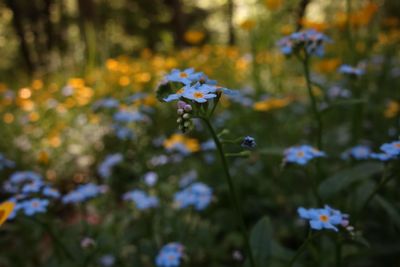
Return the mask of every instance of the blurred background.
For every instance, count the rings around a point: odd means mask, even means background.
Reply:
[[[0,79],[15,71],[23,69],[28,74],[45,74],[67,68],[82,69],[88,64],[104,63],[107,58],[123,55],[137,55],[145,49],[164,53],[179,48],[212,44],[244,46],[248,45],[247,31],[257,28],[259,39],[267,39],[282,32],[287,33],[306,24],[325,30],[346,23],[345,13],[367,9],[355,23],[368,25],[378,6],[381,8],[380,16],[390,19],[391,23],[398,26],[396,19],[400,18],[400,2],[395,0],[378,1],[358,0],[339,1],[317,0],[206,0],[199,1],[181,0],[115,0],[111,1],[101,0],[5,0],[0,2],[0,53],[2,57],[0,64]]]
[[[186,136],[177,130],[175,104],[160,103],[154,94],[158,84],[174,68],[194,68],[217,80],[219,84],[240,92],[239,97],[223,97],[212,121],[218,132],[228,128],[232,137],[252,135],[258,146],[245,157],[230,158],[233,175],[241,192],[247,226],[252,228],[263,216],[268,215],[275,230],[263,232],[272,241],[275,266],[287,266],[287,261],[304,239],[306,227],[296,216],[298,206],[314,207],[317,203],[310,192],[311,177],[320,171],[313,168],[282,167],[282,154],[285,148],[298,144],[312,144],[315,135],[302,65],[294,58],[286,58],[276,44],[282,37],[302,29],[315,29],[331,37],[332,43],[327,42],[323,58],[313,57],[310,65],[313,87],[324,121],[324,151],[330,156],[321,161],[326,191],[326,202],[353,216],[378,181],[384,164],[367,159],[342,158],[342,153],[357,145],[364,145],[376,152],[381,144],[398,138],[400,131],[400,0],[67,0],[0,0],[0,182],[6,182],[18,171],[34,171],[66,197],[82,184],[93,183],[106,187],[108,191],[92,201],[77,201],[76,205],[66,205],[55,199],[42,219],[54,225],[77,258],[91,261],[96,267],[98,256],[112,254],[119,266],[153,266],[154,256],[163,244],[189,236],[188,249],[191,260],[186,266],[242,266],[242,240],[231,212],[228,191],[219,162],[209,136],[200,123]],[[373,206],[360,221],[365,239],[350,240],[343,257],[347,266],[399,266],[399,235],[400,223],[398,189],[399,182],[393,180],[381,194],[389,200],[381,207]],[[61,265],[65,255],[52,255],[54,241],[20,213],[19,217],[5,224],[0,235],[0,266],[76,266],[67,261]],[[198,178],[214,190],[212,205],[201,214],[177,209],[172,196],[180,190],[180,181]],[[142,210],[123,200],[124,193],[134,189],[141,189],[160,199],[160,207]],[[304,266],[334,266],[335,241],[324,238],[319,253],[307,258]],[[88,235],[98,243],[95,256],[76,245]],[[366,73],[357,78],[339,73],[338,68],[343,64],[350,64]],[[150,185],[145,182],[149,174],[160,181]],[[329,182],[338,178],[343,182],[339,187],[332,187]],[[14,195],[1,191],[0,200],[6,200]],[[229,147],[227,152],[237,152],[241,147]]]

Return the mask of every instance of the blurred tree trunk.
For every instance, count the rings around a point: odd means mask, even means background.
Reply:
[[[95,5],[93,0],[77,0],[79,9],[79,19],[81,27],[81,32],[85,43],[87,59],[89,66],[94,65],[95,61],[96,53],[96,46],[95,13]]]
[[[227,4],[228,16],[228,35],[229,33],[228,40],[228,44],[232,46],[233,45],[235,44],[235,34],[233,22],[234,14],[234,0],[228,0]]]
[[[23,15],[18,5],[15,0],[6,0],[6,5],[10,8],[13,13],[13,25],[15,29],[17,35],[19,39],[19,43],[22,55],[26,65],[27,71],[31,74],[35,71],[35,67],[32,60],[27,40],[26,41],[25,34],[23,24]]]
[[[185,27],[184,25],[185,21],[184,14],[182,8],[182,4],[181,0],[166,0],[166,3],[169,7],[172,13],[171,26],[173,32],[174,38],[174,43],[176,47],[182,47],[184,44],[184,39]]]
[[[39,68],[45,66],[45,61],[44,56],[46,52],[43,46],[43,34],[42,27],[40,19],[40,1],[32,0],[28,2],[25,16],[28,21],[27,25],[28,25],[34,37],[33,40],[33,46],[32,48],[34,52],[34,59],[36,63]]]
[[[52,0],[44,0],[43,14],[44,24],[45,22],[46,36],[46,41],[47,49],[50,51],[52,51],[54,47],[54,43],[55,39],[54,36],[54,32],[52,23],[51,18]]]
[[[296,31],[298,31],[302,29],[302,21],[305,15],[306,11],[306,9],[308,5],[311,1],[312,0],[301,0],[300,4],[299,4],[297,16],[296,25]]]

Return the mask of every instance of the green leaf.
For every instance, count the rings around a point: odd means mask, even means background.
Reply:
[[[326,198],[328,198],[338,193],[347,188],[356,182],[364,179],[383,171],[383,164],[376,162],[369,162],[365,163],[361,163],[351,168],[340,171],[323,181],[319,186],[318,190],[320,195]]]
[[[264,266],[264,267],[268,266],[271,259],[272,235],[272,228],[271,223],[269,218],[265,216],[257,222],[257,223],[253,228],[251,232],[250,242],[253,253],[254,258],[257,266]]]
[[[391,203],[387,201],[382,197],[378,195],[375,197],[376,202],[382,207],[391,219],[396,226],[400,229],[400,210],[392,205]]]

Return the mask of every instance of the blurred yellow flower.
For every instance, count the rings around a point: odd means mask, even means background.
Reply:
[[[14,115],[10,113],[6,113],[3,115],[3,119],[5,123],[9,124],[13,122],[14,120]]]
[[[42,164],[46,164],[45,165],[49,163],[49,155],[45,150],[44,152],[43,150],[39,152],[38,155],[38,159],[37,157],[38,163]]]
[[[126,86],[130,84],[130,78],[127,76],[121,76],[119,80],[119,85],[122,86]]]
[[[135,82],[146,83],[150,81],[151,79],[151,74],[148,72],[141,72],[136,74],[135,73],[134,80]]]
[[[291,24],[286,24],[280,27],[280,31],[282,35],[288,35],[294,32],[295,30],[294,26]]]
[[[395,101],[391,100],[387,105],[385,110],[384,112],[384,116],[387,118],[393,118],[400,114],[400,102]]]
[[[23,99],[27,99],[31,97],[32,95],[32,93],[30,89],[28,88],[21,88],[18,92],[18,96]]]
[[[108,59],[106,62],[106,68],[110,71],[116,71],[118,68],[118,61],[114,59]]]
[[[163,143],[164,148],[169,149],[173,149],[178,146],[182,146],[191,152],[196,152],[200,150],[200,145],[197,139],[189,138],[182,134],[173,134],[170,138],[166,139]]]
[[[253,29],[256,25],[256,21],[251,19],[248,19],[244,20],[244,21],[240,23],[240,27],[245,30],[249,31]]]
[[[265,4],[268,9],[272,10],[276,10],[280,8],[283,4],[284,1],[282,0],[265,0]]]
[[[10,215],[14,209],[16,203],[8,201],[0,204],[0,226],[4,224],[4,223]]]
[[[84,86],[85,84],[84,80],[80,78],[72,78],[68,80],[68,85],[69,85],[74,88],[79,88]]]
[[[205,37],[205,33],[201,31],[191,30],[186,32],[185,31],[184,37],[185,41],[193,45],[198,44],[202,41],[203,41]]]
[[[27,111],[32,111],[35,107],[35,103],[32,101],[28,99],[20,99],[16,101],[17,105],[20,107],[21,107],[22,110]]]
[[[35,90],[39,90],[43,88],[43,81],[39,79],[36,79],[32,81],[32,83],[31,87]]]
[[[300,21],[301,25],[302,25],[306,28],[314,29],[318,31],[322,32],[328,29],[329,28],[328,24],[324,22],[320,22],[308,20],[307,19],[303,19]]]
[[[335,21],[334,24],[340,28],[343,28],[346,24],[348,21],[352,27],[358,27],[367,26],[370,22],[376,13],[378,11],[379,7],[376,3],[369,2],[363,7],[351,13],[349,17],[347,13],[342,12],[338,12],[335,17]]]
[[[48,137],[48,141],[49,145],[55,148],[59,147],[61,144],[61,140],[59,136],[57,135],[53,136],[52,135],[49,139]]]
[[[341,63],[341,60],[338,58],[331,58],[327,59],[323,59],[317,62],[315,62],[314,69],[319,72],[324,73],[331,73],[335,72]]]
[[[29,120],[32,122],[38,121],[40,119],[40,115],[36,112],[31,112],[29,115]]]
[[[269,111],[275,109],[279,109],[284,107],[288,105],[292,102],[292,98],[290,97],[286,97],[284,98],[269,98],[262,101],[257,102],[253,104],[253,109],[257,111]]]
[[[7,90],[7,85],[3,83],[0,83],[0,92],[3,92]]]

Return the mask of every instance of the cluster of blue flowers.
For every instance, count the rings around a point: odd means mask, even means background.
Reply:
[[[344,64],[340,66],[338,70],[340,73],[349,75],[354,76],[361,76],[366,72],[363,69],[355,67],[349,66],[351,65]]]
[[[325,35],[313,29],[293,33],[285,37],[278,41],[278,45],[282,53],[286,55],[290,55],[298,53],[300,50],[304,49],[305,52],[310,55],[323,56],[324,54],[324,43],[331,42],[331,39]]]
[[[19,211],[21,211],[27,216],[31,216],[37,213],[45,213],[49,204],[49,199],[56,199],[60,197],[60,193],[43,180],[40,174],[32,171],[17,171],[11,175],[9,179],[4,183],[3,188],[5,192],[13,194],[14,196],[7,200],[16,204],[13,211],[9,218],[12,219],[16,217]]]
[[[157,183],[158,179],[158,177],[157,173],[153,172],[148,172],[144,174],[143,179],[144,183],[148,186],[152,187],[153,186]]]
[[[340,211],[332,208],[325,204],[324,208],[317,209],[313,208],[307,209],[303,207],[299,207],[297,211],[300,217],[304,219],[308,220],[311,228],[317,230],[327,229],[335,231],[339,231],[338,230],[337,226],[349,227],[349,216],[340,212]]]
[[[117,109],[119,106],[119,102],[117,99],[110,97],[108,98],[104,98],[97,101],[92,106],[94,110],[105,109]]]
[[[312,159],[326,156],[325,152],[317,150],[317,149],[312,147],[308,145],[300,145],[302,146],[297,146],[291,147],[285,150],[284,153],[284,162],[287,163],[292,163],[296,164],[303,165],[307,164]]]
[[[351,148],[347,150],[342,154],[342,158],[345,159],[353,158],[359,160],[365,160],[370,158],[371,150],[368,146],[362,145],[358,145],[356,146]]]
[[[179,83],[183,85],[174,93],[167,96],[163,100],[167,102],[173,101],[181,99],[182,100],[186,99],[198,103],[204,103],[213,98],[217,98],[217,93],[224,93],[228,95],[234,95],[235,92],[226,88],[220,87],[216,85],[218,83],[214,80],[210,80],[205,74],[201,72],[196,72],[193,68],[189,68],[182,71],[177,69],[172,70],[164,79],[164,83],[170,82]]]
[[[382,144],[379,149],[383,152],[377,153],[372,153],[370,154],[370,158],[375,159],[377,159],[381,161],[386,161],[398,159],[400,158],[400,141],[393,141],[391,142]]]
[[[129,125],[136,122],[141,122],[145,120],[146,120],[146,118],[143,114],[138,111],[118,111],[113,115],[114,125],[113,123],[113,128],[117,137],[122,140],[126,140],[133,139],[135,135],[133,130]]]
[[[382,152],[378,153],[373,153],[369,146],[362,145],[358,145],[351,148],[342,153],[341,158],[345,160],[352,158],[353,159],[360,160],[377,159],[375,160],[385,161],[394,160],[400,158],[400,141],[391,141],[393,142],[386,143],[380,146]],[[316,149],[310,146],[306,145],[287,148],[284,152],[284,163],[293,163],[301,165],[305,165],[312,159],[318,157],[324,157],[326,156],[325,152]]]
[[[191,206],[195,209],[199,211],[205,209],[210,203],[212,199],[212,192],[211,188],[204,184],[199,182],[197,182],[180,191],[176,193],[174,199],[176,204],[178,208],[187,208]]]
[[[131,140],[135,137],[135,133],[133,129],[132,124],[136,122],[142,122],[148,120],[148,117],[140,110],[124,110],[120,109],[120,102],[116,99],[111,97],[107,97],[99,100],[94,103],[92,107],[95,111],[104,110],[110,111],[112,115],[113,121],[112,128],[115,134],[119,139],[124,140]],[[123,103],[129,104],[146,96],[145,94],[136,94],[129,97]]]
[[[4,170],[6,168],[11,168],[15,167],[15,162],[12,161],[8,159],[1,153],[0,154],[0,171]]]
[[[98,170],[98,172],[101,177],[105,179],[111,177],[113,167],[123,161],[123,155],[120,153],[115,153],[117,154],[113,154],[107,155],[103,162],[99,165]]]
[[[159,253],[156,258],[155,262],[158,267],[176,267],[180,266],[184,251],[184,247],[183,245],[179,243],[173,242],[174,243],[169,243],[161,248],[160,252]]]
[[[135,190],[128,192],[123,195],[123,200],[127,201],[131,201],[135,203],[136,208],[140,210],[145,210],[151,208],[157,207],[159,205],[159,201],[157,197],[148,195],[147,193],[141,190]]]
[[[74,190],[70,192],[62,197],[62,201],[64,204],[75,203],[80,203],[98,196],[99,195],[106,192],[108,189],[106,186],[102,185],[97,185],[93,183],[87,183],[89,184],[80,185]]]

